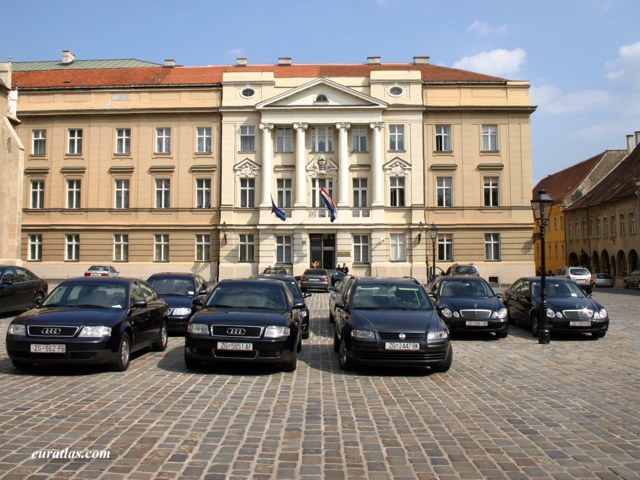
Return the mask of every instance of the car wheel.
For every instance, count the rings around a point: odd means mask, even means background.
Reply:
[[[25,370],[29,369],[33,367],[33,365],[31,362],[27,362],[11,359],[11,361],[14,367],[19,370]]]
[[[152,344],[152,349],[155,351],[165,351],[167,347],[168,341],[168,329],[167,322],[163,320],[158,336],[157,340]]]
[[[534,337],[538,337],[539,335],[539,317],[537,313],[532,313],[530,317],[530,329],[531,333]]]
[[[329,312],[329,319],[330,323],[335,323],[335,319],[333,314],[331,310]]]
[[[293,372],[296,370],[297,366],[297,349],[293,351],[292,351],[288,360],[284,362],[282,366],[282,370],[285,372]]]
[[[505,331],[500,331],[496,332],[496,337],[499,339],[503,339],[507,337],[508,335],[508,330],[503,330]]]
[[[592,334],[591,334],[593,339],[598,339],[603,338],[606,334],[606,332],[592,332]]]
[[[349,358],[345,338],[344,334],[342,338],[339,342],[339,346],[338,357],[340,366],[343,370],[348,371],[353,369],[353,361]]]
[[[34,296],[33,302],[36,307],[40,307],[42,304],[45,298],[43,293],[41,292],[36,292]]]
[[[431,371],[433,372],[440,373],[447,372],[450,368],[452,364],[453,356],[453,350],[452,346],[450,346],[444,361],[442,364],[436,365],[431,366]]]
[[[201,367],[201,361],[195,358],[194,358],[187,353],[187,350],[185,346],[184,356],[185,366],[189,369],[197,369]]]
[[[122,335],[120,342],[116,359],[112,365],[114,371],[122,372],[127,370],[129,366],[131,353],[131,342],[129,334],[125,332]]]
[[[333,335],[333,349],[335,353],[339,353],[340,344],[340,340],[334,328]]]

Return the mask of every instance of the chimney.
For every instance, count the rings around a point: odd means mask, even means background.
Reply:
[[[69,64],[73,63],[75,59],[75,56],[71,51],[67,50],[63,50],[62,53],[62,64],[68,65]]]
[[[167,67],[173,67],[177,64],[176,63],[174,59],[165,59],[164,62],[164,66]]]
[[[375,56],[371,57],[367,57],[367,61],[368,65],[380,65],[381,63],[381,57],[379,56]]]
[[[430,58],[431,57],[425,56],[414,56],[413,59],[415,65],[425,65],[429,64]]]
[[[634,135],[632,134],[630,134],[626,136],[627,142],[627,152],[628,154],[632,152],[635,146],[634,143]]]
[[[247,66],[247,58],[242,57],[238,57],[236,60],[236,66],[242,67]]]
[[[292,58],[290,57],[279,57],[278,60],[278,65],[281,66],[290,66],[292,63]]]
[[[636,131],[635,134],[635,146],[636,146],[640,145],[640,131]]]

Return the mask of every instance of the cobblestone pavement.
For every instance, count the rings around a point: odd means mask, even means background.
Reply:
[[[409,370],[366,370],[343,374],[333,353],[327,313],[328,295],[315,293],[311,299],[312,334],[303,349],[297,371],[291,374],[260,367],[226,367],[187,371],[183,362],[183,339],[173,336],[166,352],[137,355],[125,373],[113,373],[101,368],[42,368],[24,374],[12,368],[3,341],[0,350],[0,472],[7,478],[151,479],[155,478],[260,479],[301,478],[334,479],[530,479],[640,479],[640,291],[598,289],[593,295],[609,309],[612,319],[608,336],[595,342],[586,336],[553,337],[550,345],[542,346],[522,328],[512,327],[509,337],[501,340],[469,336],[454,338],[454,363],[448,374],[434,374]],[[108,451],[110,459],[34,458],[36,451]],[[0,335],[4,338],[10,317],[0,318]]]

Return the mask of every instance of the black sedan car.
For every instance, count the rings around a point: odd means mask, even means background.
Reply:
[[[439,316],[424,287],[410,279],[354,278],[342,298],[337,301],[334,328],[334,349],[338,354],[339,363],[342,369],[349,370],[359,365],[382,366],[401,366],[430,367],[432,371],[441,372],[447,371],[452,364],[453,352],[449,337],[449,331],[446,324]]]
[[[327,291],[332,284],[331,277],[326,269],[306,269],[300,277],[300,286],[302,291],[315,290]]]
[[[16,317],[9,325],[6,338],[6,349],[11,360],[16,368],[27,368],[36,363],[61,364],[109,364],[116,372],[128,369],[131,353],[150,346],[158,352],[166,349],[168,336],[167,319],[167,305],[146,282],[134,279],[120,278],[99,278],[83,277],[64,281],[54,289],[41,306]]]
[[[260,274],[253,277],[252,278],[282,281],[289,289],[294,297],[294,301],[298,303],[301,302],[305,304],[305,308],[301,310],[301,317],[302,339],[308,339],[310,334],[310,312],[308,307],[306,304],[305,299],[311,297],[311,293],[303,292],[302,291],[298,282],[294,277],[286,275],[276,274]]]
[[[9,312],[15,312],[41,305],[47,294],[48,290],[48,285],[46,281],[40,278],[32,272],[25,268],[14,266],[0,266],[0,313]]]
[[[589,296],[572,280],[556,277],[547,277],[545,283],[546,288],[547,312],[548,323],[551,332],[571,332],[590,333],[595,338],[601,338],[605,336],[609,323],[608,313],[604,307]],[[537,337],[538,333],[540,317],[540,277],[532,277],[518,279],[505,293],[505,304],[507,308],[510,321],[523,323],[529,327],[533,336]]]
[[[506,338],[508,334],[508,319],[507,310],[501,300],[501,296],[497,295],[487,281],[480,277],[472,276],[446,276],[435,279],[428,287],[429,294],[434,298],[440,315],[452,331],[493,332],[499,338]]]
[[[214,288],[202,308],[189,321],[185,338],[184,362],[188,368],[197,368],[204,362],[253,362],[277,364],[285,371],[291,372],[297,368],[297,355],[302,346],[301,313],[305,306],[304,302],[296,301],[284,282],[277,280],[251,279],[227,279],[219,282]]]
[[[185,332],[188,320],[200,307],[199,305],[210,291],[210,287],[207,283],[200,275],[191,273],[158,273],[148,277],[147,282],[169,306],[168,327],[170,332]],[[196,302],[199,298],[201,302]]]

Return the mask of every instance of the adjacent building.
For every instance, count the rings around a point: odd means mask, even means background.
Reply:
[[[18,93],[18,134],[26,149],[22,201],[22,259],[48,278],[80,274],[89,263],[117,263],[121,273],[143,277],[159,270],[192,270],[211,278],[252,275],[276,264],[297,275],[316,262],[327,268],[346,263],[356,275],[407,275],[424,281],[434,262],[442,269],[454,263],[475,263],[483,276],[504,283],[534,269],[532,248],[530,115],[529,84],[430,64],[428,57],[414,57],[413,63],[383,63],[379,57],[369,57],[366,63],[346,65],[298,65],[285,56],[272,65],[252,65],[241,57],[235,65],[184,67],[167,60],[163,66],[135,60],[77,61],[71,52],[63,52],[62,62],[16,63],[13,84]],[[428,233],[431,225],[438,228],[433,242]]]

